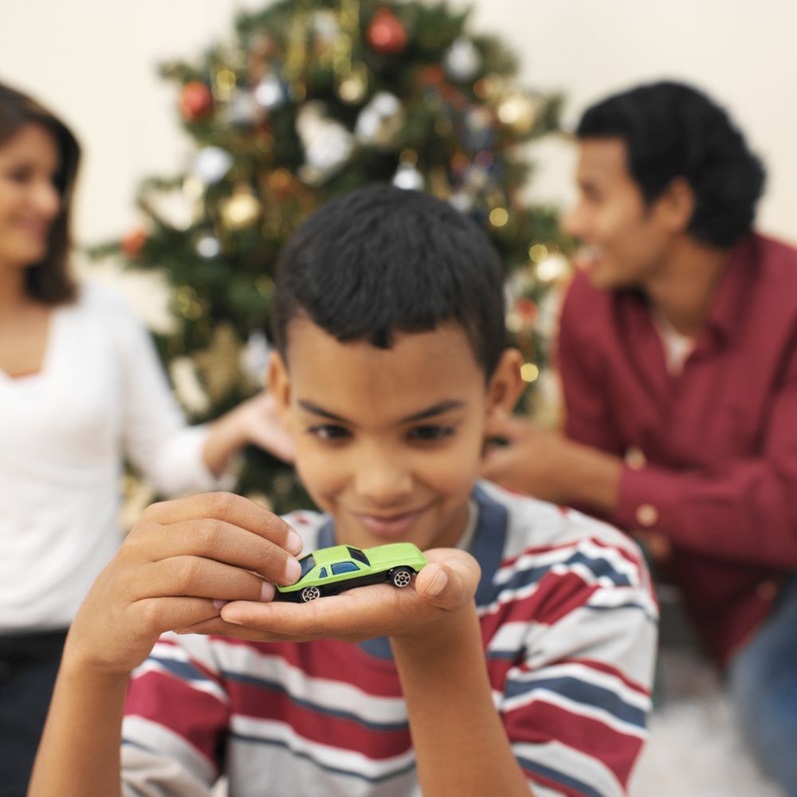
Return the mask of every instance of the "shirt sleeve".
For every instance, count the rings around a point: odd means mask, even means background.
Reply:
[[[646,739],[657,635],[657,609],[645,567],[637,548],[606,545],[593,537],[571,549],[538,581],[535,573],[541,562],[529,567],[527,577],[537,582],[527,610],[533,621],[526,626],[523,662],[508,669],[501,710],[515,756],[528,775],[536,795],[598,795],[605,797],[626,796],[633,768]],[[519,587],[524,577],[520,566],[513,579]],[[553,550],[544,557],[560,557]],[[581,523],[598,523],[582,518]],[[505,626],[508,636],[512,625]]]
[[[625,467],[621,476],[619,504],[613,521],[627,528],[642,528],[663,533],[681,547],[728,560],[781,568],[797,568],[797,351],[786,369],[782,384],[773,392],[768,420],[759,456],[733,459],[719,466],[697,470],[675,471],[652,466],[637,468]]]
[[[583,320],[589,316],[584,304],[578,275],[571,283],[563,302],[554,354],[554,364],[560,376],[565,408],[565,435],[574,440],[610,453],[622,454],[622,445],[606,403],[605,378],[595,347],[589,346],[589,333],[582,331]]]
[[[152,483],[159,493],[174,495],[193,490],[209,490],[232,486],[231,470],[218,479],[207,468],[203,459],[203,448],[209,431],[205,425],[188,426],[174,396],[150,335],[124,302],[119,300],[113,321],[118,340],[120,376],[122,380],[122,432],[125,450],[131,461]]]

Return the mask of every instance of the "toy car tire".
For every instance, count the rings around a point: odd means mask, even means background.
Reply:
[[[321,591],[319,587],[315,586],[308,586],[301,590],[300,595],[303,602],[309,602],[317,599],[321,597]]]
[[[409,586],[411,582],[413,572],[411,568],[405,567],[399,567],[390,572],[390,579],[394,586],[401,588]]]

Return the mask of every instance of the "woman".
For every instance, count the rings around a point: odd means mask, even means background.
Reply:
[[[118,544],[119,480],[125,455],[164,493],[214,488],[233,454],[246,443],[256,443],[287,459],[292,455],[289,440],[273,418],[270,400],[261,394],[209,426],[188,428],[175,402],[149,336],[118,296],[97,286],[77,284],[69,272],[69,211],[79,159],[79,145],[67,126],[30,98],[0,83],[0,796],[23,795],[46,712],[66,630],[82,598]]]

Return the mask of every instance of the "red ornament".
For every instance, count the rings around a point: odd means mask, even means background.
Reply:
[[[209,114],[213,106],[213,97],[211,92],[207,85],[200,81],[190,81],[183,86],[179,99],[179,106],[181,115],[188,121],[195,121]]]
[[[377,52],[384,54],[394,54],[403,50],[407,42],[407,33],[402,23],[388,7],[380,7],[375,12],[367,32],[367,39],[372,48]]]
[[[538,315],[538,308],[535,302],[528,298],[522,297],[517,300],[516,309],[519,314],[525,323],[530,324],[536,320]]]
[[[147,234],[142,228],[134,228],[125,235],[121,241],[121,251],[131,259],[136,259],[140,254],[147,239]]]

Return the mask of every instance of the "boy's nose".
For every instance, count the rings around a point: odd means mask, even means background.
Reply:
[[[382,506],[393,505],[409,493],[412,487],[412,479],[409,470],[396,458],[389,455],[377,454],[363,459],[356,477],[356,489],[358,494],[373,505]]]

